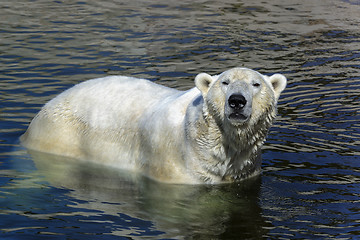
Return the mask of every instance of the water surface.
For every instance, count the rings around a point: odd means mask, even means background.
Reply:
[[[288,1],[194,1],[126,1],[120,0],[98,1],[0,1],[0,239],[327,239],[357,239],[360,235],[360,100],[360,0]],[[34,152],[30,153],[20,146],[18,139],[43,104],[64,90],[87,79],[112,75],[123,75],[146,78],[161,84],[183,90],[194,86],[194,77],[201,72],[216,74],[236,66],[252,68],[264,74],[282,73],[288,77],[288,87],[280,98],[278,119],[271,129],[263,151],[263,173],[259,178],[232,185],[208,186],[188,186],[159,184],[129,173]]]

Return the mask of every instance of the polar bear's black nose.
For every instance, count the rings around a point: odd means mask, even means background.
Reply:
[[[234,94],[230,96],[228,101],[229,105],[232,109],[239,110],[241,110],[245,106],[247,102],[244,96],[240,94]]]

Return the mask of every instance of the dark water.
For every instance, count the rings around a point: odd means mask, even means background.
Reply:
[[[360,0],[287,1],[192,1],[146,1],[142,0],[76,1],[2,1],[0,8],[0,239],[326,239],[360,239]],[[30,154],[19,145],[18,138],[24,132],[32,118],[44,103],[72,85],[87,79],[109,75],[125,75],[148,78],[162,84],[180,89],[187,89],[193,86],[193,79],[198,72],[218,73],[235,66],[245,66],[266,74],[281,73],[288,77],[288,85],[279,102],[279,116],[270,133],[263,152],[263,173],[259,178],[239,184],[218,186],[188,186],[159,184],[140,177],[94,165],[82,165],[73,161],[37,153]]]

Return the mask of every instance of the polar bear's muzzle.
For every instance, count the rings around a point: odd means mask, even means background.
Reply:
[[[239,93],[235,93],[231,95],[228,98],[225,110],[225,114],[226,114],[229,121],[235,124],[240,124],[245,122],[249,119],[251,115],[252,107],[251,100],[247,99],[243,94]]]
[[[242,110],[245,106],[247,102],[247,101],[243,95],[239,94],[234,94],[230,96],[228,101],[230,108],[234,109],[235,110]]]

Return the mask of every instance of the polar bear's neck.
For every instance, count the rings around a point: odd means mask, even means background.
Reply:
[[[197,141],[201,146],[202,150],[200,152],[204,150],[209,153],[202,156],[201,162],[203,177],[209,182],[216,182],[221,181],[232,182],[238,180],[244,179],[260,171],[261,161],[261,148],[265,140],[268,131],[276,114],[275,109],[268,109],[261,119],[256,119],[245,125],[236,127],[227,122],[216,121],[213,117],[206,115],[202,124],[207,131],[202,134]]]

